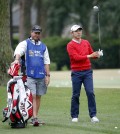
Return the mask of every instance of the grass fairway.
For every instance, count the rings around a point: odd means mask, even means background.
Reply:
[[[1,110],[0,117],[0,134],[4,133],[5,134],[15,134],[19,133],[24,134],[120,134],[120,89],[102,88],[103,89],[96,88],[95,90],[97,106],[98,113],[97,115],[100,120],[100,123],[92,124],[89,117],[88,113],[87,102],[86,96],[84,91],[82,88],[81,97],[81,105],[80,109],[79,122],[77,123],[73,123],[71,122],[70,113],[70,106],[71,92],[71,88],[63,88],[61,87],[57,88],[49,87],[48,90],[47,94],[42,98],[42,102],[41,109],[39,113],[39,118],[44,121],[47,124],[39,127],[34,127],[29,124],[28,125],[25,129],[11,129],[7,122],[3,123],[2,122],[2,110],[6,105],[6,88],[4,87],[0,87],[0,112]]]
[[[97,70],[93,70],[93,71],[94,87],[97,88],[119,88],[120,90],[120,69],[99,69]],[[69,71],[51,71],[51,79],[50,86],[55,87],[71,87],[72,83],[71,85],[71,72]]]

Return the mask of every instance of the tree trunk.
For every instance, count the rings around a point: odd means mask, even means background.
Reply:
[[[20,37],[19,35],[20,42],[21,41],[29,37],[31,28],[31,12],[32,0],[19,0],[20,10],[20,20],[19,33]]]
[[[46,3],[45,5],[43,0],[38,0],[36,1],[37,15],[37,24],[41,26],[42,28],[42,36],[45,37],[47,32],[46,33],[47,30],[46,23],[47,21],[46,20],[47,16],[46,18],[47,14],[47,9],[46,8],[47,4]]]
[[[2,81],[2,84],[6,76],[8,67],[12,61],[12,51],[10,37],[10,1],[8,0],[0,0],[0,19],[1,17],[0,22],[0,81]],[[0,84],[1,86],[1,82]]]

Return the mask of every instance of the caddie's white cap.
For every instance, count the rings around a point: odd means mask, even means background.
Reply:
[[[81,29],[84,29],[79,25],[73,25],[71,28],[71,32],[73,32],[79,29],[83,30]]]

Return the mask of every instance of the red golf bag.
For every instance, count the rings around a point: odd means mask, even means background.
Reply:
[[[18,72],[20,68],[20,65],[18,64],[16,64],[9,68],[8,73],[8,74],[12,76],[12,78],[8,81],[7,86],[7,107],[3,109],[3,115],[4,119],[3,122],[7,121],[9,118],[9,123],[12,128],[25,128],[27,124],[27,121],[31,118],[33,114],[32,99],[32,95],[30,91],[26,85],[25,84],[26,81],[25,76],[18,76]]]

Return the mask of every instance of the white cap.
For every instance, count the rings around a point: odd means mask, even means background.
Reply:
[[[71,32],[73,32],[79,29],[84,29],[79,25],[73,25],[71,28]]]

